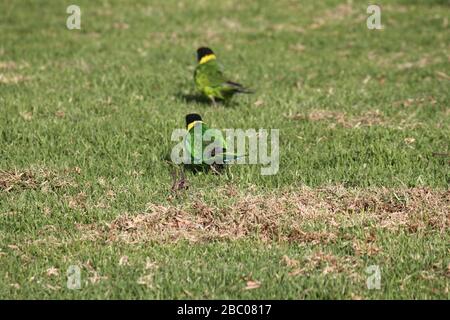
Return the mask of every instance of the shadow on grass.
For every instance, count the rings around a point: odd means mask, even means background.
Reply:
[[[176,95],[182,102],[190,104],[195,103],[203,105],[214,106],[210,99],[202,95],[198,94],[188,94],[180,93]],[[216,99],[216,102],[217,106],[232,107],[236,107],[234,106],[238,105],[231,100],[227,101]]]
[[[211,100],[206,97],[202,95],[196,94],[189,94],[179,93],[177,96],[180,100],[186,103],[195,103],[207,105],[212,105],[212,104]]]
[[[226,166],[222,164],[215,164],[211,165],[201,164],[184,164],[178,165],[172,162],[170,158],[170,154],[165,156],[164,161],[169,167],[169,171],[172,176],[175,184],[175,182],[180,174],[184,178],[184,174],[189,172],[194,175],[203,174],[209,174],[220,175],[226,172]]]
[[[221,174],[225,173],[225,168],[227,168],[223,165],[219,165],[215,164],[213,165],[204,165],[188,164],[184,164],[183,167],[186,172],[190,172],[195,175],[198,174],[202,173],[207,174],[221,175]]]

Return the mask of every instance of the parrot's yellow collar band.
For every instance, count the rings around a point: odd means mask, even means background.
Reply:
[[[210,54],[206,55],[200,59],[199,64],[203,64],[211,60],[215,60],[216,58],[217,57],[213,54]]]
[[[188,124],[187,129],[187,131],[189,131],[198,123],[203,123],[202,121],[196,120],[198,121],[194,121]]]

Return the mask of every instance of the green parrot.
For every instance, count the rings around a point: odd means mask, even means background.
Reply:
[[[197,50],[197,56],[198,64],[194,72],[194,78],[197,89],[203,94],[211,100],[214,105],[216,105],[216,98],[225,101],[229,101],[234,94],[239,93],[252,93],[251,90],[238,83],[227,80],[223,72],[222,66],[218,62],[214,53],[210,48],[202,47]]]
[[[202,121],[201,115],[195,114],[188,114],[186,117],[187,134],[184,140],[184,146],[186,151],[190,158],[191,164],[195,166],[204,168],[211,167],[214,169],[223,169],[223,166],[232,160],[236,160],[242,157],[226,151],[226,142],[223,138],[222,134],[217,130],[218,136],[214,135],[214,131],[207,131],[211,129]],[[204,141],[205,134],[211,134],[209,141]]]

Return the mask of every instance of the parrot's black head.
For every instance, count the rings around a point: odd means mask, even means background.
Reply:
[[[201,115],[193,113],[195,114],[188,114],[186,117],[186,126],[190,126],[188,125],[192,123],[195,121],[202,121]]]
[[[206,47],[199,47],[201,48],[197,49],[197,61],[200,62],[204,57],[212,55],[213,57],[214,55],[214,53],[210,48]]]

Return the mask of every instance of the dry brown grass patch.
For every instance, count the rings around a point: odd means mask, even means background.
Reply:
[[[333,22],[338,22],[346,19],[355,13],[355,11],[350,3],[344,3],[346,4],[341,4],[331,9],[329,9],[321,13],[308,28],[313,30],[318,29],[324,26],[328,23]]]
[[[26,171],[22,172],[14,171],[6,171],[0,170],[0,190],[7,192],[13,189],[32,189],[36,188],[36,182],[33,174]]]
[[[17,84],[31,79],[31,77],[25,76],[18,74],[0,74],[0,84]]]
[[[359,258],[350,256],[338,256],[328,253],[319,250],[307,255],[301,259],[301,261],[290,258],[284,255],[282,259],[282,264],[286,266],[289,270],[288,274],[291,276],[302,276],[319,271],[322,275],[333,274],[347,273],[349,277],[355,278],[359,278],[362,276],[355,272],[358,268],[358,264],[361,262]]]
[[[0,170],[0,191],[6,192],[13,191],[17,191],[29,189],[39,189],[44,192],[46,192],[51,189],[56,189],[68,186],[74,186],[73,180],[65,174],[59,174],[53,171],[44,169],[40,169],[8,170]]]
[[[317,122],[322,121],[330,123],[330,127],[333,128],[338,125],[347,128],[352,128],[365,127],[377,125],[385,125],[385,120],[383,114],[379,110],[369,111],[365,112],[360,115],[356,116],[349,115],[344,112],[339,111],[319,110],[321,109],[312,111],[308,114],[300,114],[286,115],[286,118],[293,120],[304,120],[313,122]]]
[[[426,188],[396,189],[350,189],[342,187],[334,187],[314,189],[304,187],[297,190],[282,191],[266,193],[248,192],[239,192],[229,202],[224,189],[224,197],[213,203],[224,203],[219,206],[210,204],[202,194],[196,194],[196,202],[188,205],[164,205],[150,204],[145,211],[137,214],[125,213],[108,224],[79,225],[85,239],[102,239],[109,242],[123,241],[129,243],[135,243],[151,241],[171,242],[181,240],[200,242],[215,240],[257,239],[264,242],[289,242],[314,245],[336,243],[339,239],[353,241],[353,248],[356,253],[362,255],[376,255],[382,250],[375,244],[376,240],[373,230],[403,231],[409,233],[414,233],[430,230],[443,233],[448,229],[450,218],[450,190],[433,190]],[[356,239],[341,229],[348,227],[358,227],[367,231],[365,239]]]
[[[17,68],[17,64],[15,62],[11,61],[0,61],[0,70],[12,70]]]

